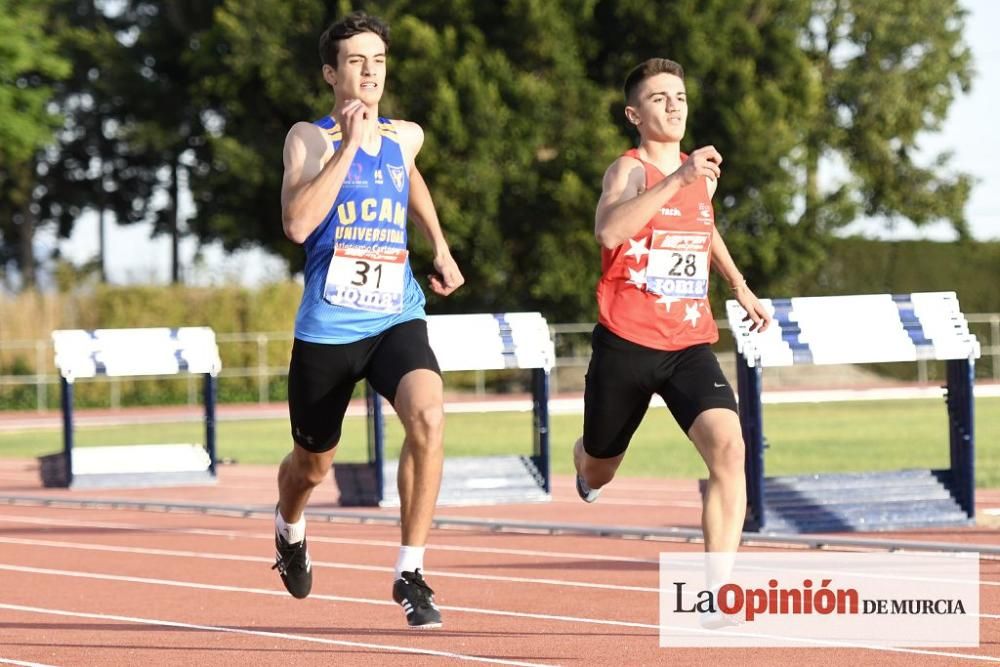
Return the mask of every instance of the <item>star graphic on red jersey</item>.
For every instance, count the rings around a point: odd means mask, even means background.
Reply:
[[[630,277],[626,284],[632,284],[641,289],[646,289],[646,269],[634,270],[630,268],[628,270]]]
[[[685,304],[685,316],[683,321],[690,321],[693,328],[697,326],[697,321],[702,315],[699,310],[699,303],[694,303],[692,304]]]
[[[635,257],[637,262],[641,262],[643,257],[649,253],[645,240],[640,242],[630,238],[628,239],[630,246],[629,250],[625,252],[625,257]]]
[[[667,312],[669,312],[673,303],[677,302],[682,299],[665,295],[660,295],[660,296],[656,303],[659,304],[664,304]]]

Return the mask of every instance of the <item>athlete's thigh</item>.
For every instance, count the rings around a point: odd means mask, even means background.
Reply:
[[[436,389],[439,403],[441,392],[440,369],[435,355],[429,344],[426,321],[422,319],[415,319],[393,326],[382,334],[371,356],[366,375],[373,388],[395,406],[398,401],[396,395],[402,379],[413,371],[426,370],[427,374],[419,374],[417,388],[425,388],[429,391]],[[408,403],[412,400],[408,392]],[[433,398],[432,394],[426,398]],[[433,376],[437,376],[436,382]]]
[[[711,470],[717,465],[735,460],[741,467],[744,460],[744,454],[741,427],[737,413],[729,409],[709,408],[698,415],[688,432],[689,437]]]
[[[584,404],[584,426],[583,443],[584,451],[593,458],[608,459],[624,453],[648,408],[652,392],[645,384],[639,372],[645,364],[646,354],[640,347],[616,336],[598,324],[592,338],[593,350],[586,377]]]
[[[734,415],[738,412],[733,389],[723,373],[716,357],[708,345],[697,345],[692,347],[672,353],[673,356],[662,380],[658,382],[657,392],[661,395],[675,420],[684,432],[690,436],[689,432],[696,419],[705,411],[716,408],[730,410]]]
[[[288,380],[288,402],[293,441],[312,454],[326,452],[336,446],[340,438],[343,419],[359,375],[360,359],[364,357],[367,341],[338,345],[317,344],[296,339],[293,344]]]

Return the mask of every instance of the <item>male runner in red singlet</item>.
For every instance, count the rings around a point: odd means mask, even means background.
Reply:
[[[713,146],[704,146],[685,156],[680,150],[688,109],[682,67],[671,60],[655,58],[638,65],[625,81],[626,117],[639,130],[640,144],[617,159],[606,171],[595,218],[595,236],[602,246],[602,275],[597,288],[599,320],[592,337],[593,353],[586,380],[584,434],[574,447],[578,493],[589,503],[614,476],[632,436],[646,413],[653,392],[661,395],[682,430],[687,434],[708,466],[709,477],[704,499],[702,522],[707,552],[735,552],[739,545],[746,508],[744,448],[734,394],[709,346],[719,338],[708,300],[709,267],[714,267],[731,285],[734,296],[746,310],[755,330],[765,330],[771,319],[747,285],[715,227],[711,199],[720,175],[721,155]]]

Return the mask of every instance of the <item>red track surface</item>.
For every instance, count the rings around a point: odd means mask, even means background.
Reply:
[[[660,551],[699,551],[702,545],[566,535],[531,535],[453,529],[434,531],[428,553],[428,576],[446,620],[442,630],[408,631],[401,611],[389,598],[399,530],[391,525],[309,522],[309,533],[316,580],[311,598],[300,602],[287,595],[270,567],[273,535],[270,520],[184,513],[0,504],[0,661],[57,665],[286,665],[290,664],[419,665],[471,660],[489,664],[670,665],[924,665],[975,664],[1000,657],[1000,560],[981,561],[981,647],[901,651],[858,649],[679,649],[658,647],[657,557]],[[695,483],[618,479],[593,507],[578,502],[568,478],[557,478],[553,503],[470,508],[440,508],[439,516],[507,517],[530,521],[583,522],[597,524],[697,527],[700,506]],[[34,461],[0,461],[0,495],[28,495],[55,498],[120,498],[274,506],[274,468],[240,466],[222,469],[217,486],[163,489],[79,491],[41,489]],[[1000,530],[983,527],[911,534],[920,539],[1000,545]],[[316,491],[313,506],[333,506],[337,493],[331,482]],[[983,507],[1000,507],[1000,493],[979,493]]]

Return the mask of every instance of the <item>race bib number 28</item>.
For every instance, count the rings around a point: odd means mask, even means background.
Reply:
[[[653,230],[646,274],[647,290],[666,296],[681,298],[706,298],[709,272],[709,257],[711,238],[710,233]]]
[[[374,312],[397,313],[402,311],[405,270],[408,251],[400,249],[374,251],[366,248],[337,247],[332,257],[324,290],[324,299],[334,305]]]

